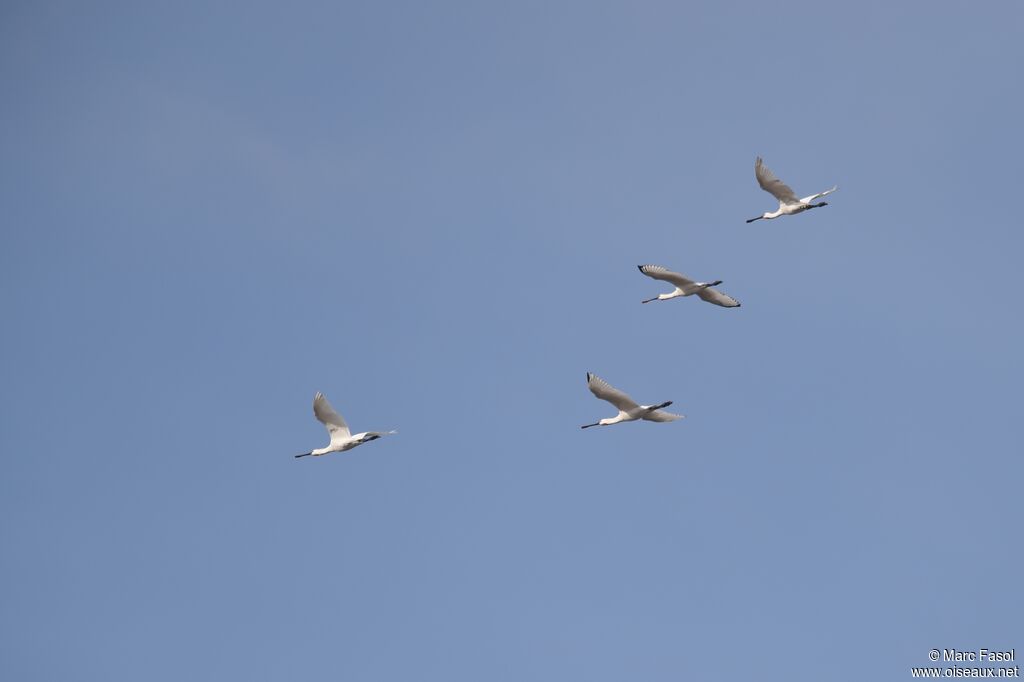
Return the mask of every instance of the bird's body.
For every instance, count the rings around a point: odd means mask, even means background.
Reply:
[[[588,387],[595,396],[610,403],[620,410],[615,417],[602,419],[598,422],[581,426],[583,429],[595,426],[611,425],[623,422],[639,420],[645,420],[657,422],[669,422],[684,418],[684,416],[660,411],[673,403],[669,401],[656,405],[639,405],[625,393],[613,387],[594,374],[587,372]]]
[[[396,433],[395,431],[381,432],[366,432],[351,434],[348,426],[344,420],[333,408],[322,393],[317,393],[314,398],[313,407],[314,415],[326,428],[331,438],[330,442],[326,447],[317,449],[295,456],[297,458],[307,456],[321,456],[333,452],[344,452],[364,443],[377,439],[385,435]]]
[[[707,302],[724,307],[740,307],[740,303],[731,297],[712,288],[722,283],[721,279],[713,282],[697,282],[679,273],[674,272],[657,265],[638,265],[638,269],[644,274],[651,278],[668,282],[676,286],[675,290],[665,294],[661,294],[654,298],[643,300],[642,303],[695,295]]]
[[[810,203],[837,190],[837,186],[819,193],[802,198],[798,198],[790,187],[777,178],[772,171],[765,166],[761,158],[757,157],[755,164],[755,175],[761,188],[775,197],[779,202],[779,209],[773,212],[765,212],[760,216],[746,220],[747,224],[760,219],[773,219],[785,215],[793,215],[814,208],[826,206],[828,202]]]

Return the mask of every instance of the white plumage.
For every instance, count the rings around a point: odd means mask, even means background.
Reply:
[[[684,416],[661,411],[661,409],[672,404],[672,400],[654,406],[638,404],[625,393],[613,387],[605,381],[594,374],[587,372],[587,380],[589,389],[595,396],[610,403],[620,411],[615,417],[603,419],[596,423],[584,425],[581,428],[603,425],[610,425],[640,419],[657,422],[669,422],[684,418]]]
[[[649,264],[636,266],[641,272],[651,278],[668,282],[676,286],[674,291],[641,301],[644,303],[694,295],[707,302],[724,307],[740,307],[740,303],[730,296],[711,288],[722,283],[721,279],[713,282],[697,282],[679,273],[671,271],[662,266]]]
[[[777,178],[774,174],[763,162],[761,158],[757,156],[755,164],[755,175],[761,188],[775,197],[779,202],[779,209],[774,212],[766,212],[756,218],[747,219],[747,223],[760,219],[771,219],[786,215],[791,215],[815,208],[826,206],[828,202],[822,202],[815,204],[809,203],[837,190],[837,186],[819,193],[802,198],[798,198],[790,187]]]
[[[326,427],[331,439],[328,446],[294,456],[297,458],[311,455],[319,456],[334,452],[343,452],[385,435],[396,433],[394,430],[386,432],[363,432],[352,435],[346,422],[333,408],[322,393],[317,392],[313,401],[313,408],[314,416]]]

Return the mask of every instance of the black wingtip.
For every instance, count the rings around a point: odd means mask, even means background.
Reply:
[[[589,371],[586,373],[587,381],[589,383],[593,375]]]
[[[643,267],[645,266],[641,265],[637,265],[638,270],[642,272],[642,273],[644,272]]]

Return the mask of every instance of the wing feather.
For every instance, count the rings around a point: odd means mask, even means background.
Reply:
[[[676,272],[671,271],[661,265],[638,265],[638,269],[647,276],[655,279],[669,282],[684,290],[688,287],[692,287],[696,282],[688,278],[684,275]]]
[[[800,201],[802,203],[809,203],[817,199],[825,196],[837,190],[838,189],[837,185],[832,188],[824,191],[807,197],[801,198]]]
[[[720,292],[713,288],[707,287],[697,292],[697,296],[703,300],[723,307],[740,307],[740,303],[732,297]]]
[[[758,183],[762,189],[771,194],[783,204],[787,204],[798,203],[799,201],[794,192],[790,187],[777,178],[773,172],[765,165],[760,157],[757,157],[755,164],[755,173]]]
[[[318,392],[315,397],[313,403],[313,409],[315,417],[325,426],[331,438],[332,443],[341,440],[348,438],[351,434],[348,426],[343,418],[333,408],[322,393]]]
[[[622,411],[630,411],[640,406],[623,392],[615,388],[599,377],[591,373],[587,373],[587,377],[589,390],[598,398],[607,401]]]
[[[649,412],[641,417],[645,420],[657,422],[670,422],[685,418],[685,415],[680,415],[659,410],[654,410],[656,411]]]

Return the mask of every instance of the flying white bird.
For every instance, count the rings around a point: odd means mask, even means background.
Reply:
[[[694,281],[679,273],[674,272],[658,265],[638,265],[638,269],[644,274],[651,278],[668,282],[675,285],[675,290],[669,293],[661,294],[654,298],[643,300],[642,303],[688,296],[695,294],[704,301],[728,308],[739,307],[740,303],[731,297],[710,287],[722,284],[721,279],[708,283]]]
[[[344,452],[364,443],[377,439],[385,435],[397,433],[393,430],[386,432],[365,432],[351,435],[349,428],[344,420],[332,407],[322,393],[318,392],[314,397],[313,406],[314,414],[317,420],[324,424],[330,436],[331,440],[328,446],[294,456],[297,458],[311,455],[319,456],[334,452]]]
[[[640,419],[658,422],[669,422],[684,418],[684,416],[661,411],[660,410],[672,404],[672,400],[653,406],[639,405],[626,394],[610,385],[602,379],[593,374],[588,372],[587,376],[588,386],[591,392],[598,398],[606,401],[618,408],[619,412],[615,417],[602,419],[598,422],[581,426],[583,429],[595,426],[616,424],[621,422],[634,421]]]
[[[774,212],[766,212],[759,216],[745,221],[749,223],[759,219],[771,219],[786,215],[791,215],[815,208],[826,206],[829,202],[822,202],[815,204],[809,203],[837,190],[837,186],[817,194],[802,198],[797,198],[793,190],[775,176],[771,170],[764,165],[761,158],[757,157],[755,164],[755,175],[761,188],[775,197],[779,202],[779,209]]]

